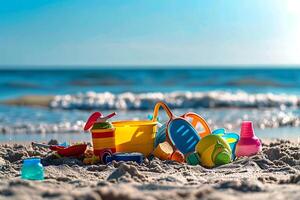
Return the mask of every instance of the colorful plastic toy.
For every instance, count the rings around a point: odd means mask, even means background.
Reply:
[[[116,153],[110,156],[107,156],[106,158],[106,162],[104,163],[109,163],[113,161],[114,160],[118,162],[121,161],[126,161],[124,162],[131,161],[136,162],[140,164],[143,162],[143,154],[135,152],[131,153]]]
[[[167,123],[164,123],[160,128],[159,126],[156,134],[155,137],[155,142],[154,146],[155,144],[154,148],[155,147],[159,146],[157,145],[164,142],[165,140],[166,142],[166,133]]]
[[[170,158],[170,160],[177,161],[175,162],[183,163],[185,161],[185,157],[184,156],[180,151],[176,150],[175,150],[172,154]]]
[[[201,139],[207,135],[211,134],[211,131],[208,125],[204,119],[196,113],[189,112],[181,116],[182,117],[186,120],[191,123],[191,124],[195,129],[198,133]],[[166,131],[168,123],[164,123],[161,127],[158,128],[158,131],[155,138],[155,147],[160,143],[164,142],[166,139]]]
[[[251,121],[244,121],[241,126],[240,139],[237,144],[236,146],[236,150],[235,152],[237,157],[245,156],[249,156],[254,155],[261,151],[262,150],[262,146],[261,142],[255,135],[252,123]]]
[[[235,157],[235,153],[236,145],[239,140],[239,135],[235,133],[226,133],[226,130],[223,128],[219,128],[221,129],[217,129],[212,132],[212,134],[221,136],[222,138],[226,140],[226,141],[229,145],[231,149],[232,153],[232,159],[234,160],[236,156]]]
[[[110,149],[113,153],[116,152],[115,139],[115,129],[113,128],[103,128],[102,130],[103,124],[105,124],[108,122],[104,122],[102,123],[95,123],[92,129],[91,130],[93,146],[95,155],[100,156],[102,150],[106,149]]]
[[[41,165],[41,160],[38,158],[32,158],[28,159],[25,159],[23,162],[23,164],[21,170],[21,177],[22,179],[33,180],[44,180],[44,168],[42,164]]]
[[[116,152],[139,152],[143,154],[143,155],[147,157],[148,156],[153,152],[154,148],[154,143],[155,135],[157,128],[157,123],[156,121],[144,120],[135,121],[131,120],[133,121],[116,121],[112,123],[115,128],[115,136]]]
[[[195,128],[198,133],[200,137],[201,138],[202,138],[212,133],[206,121],[202,117],[197,114],[192,112],[187,112],[189,113],[185,113],[182,117],[186,120],[189,121],[194,128]]]
[[[95,156],[100,156],[101,152],[105,149],[110,149],[112,153],[116,152],[115,137],[115,129],[110,122],[107,122],[108,119],[116,115],[116,112],[112,113],[105,117],[104,118],[100,112],[95,112],[88,119],[84,128],[85,132],[91,128],[92,139],[94,151]]]
[[[189,154],[186,158],[186,160],[187,164],[192,165],[199,165],[201,164],[201,160],[199,154],[196,152]]]
[[[98,164],[96,163],[106,164],[106,159],[108,156],[112,156],[112,154],[111,149],[106,149],[100,150],[102,151],[98,154],[100,155],[95,155],[93,150],[89,149],[85,152],[85,157],[83,161],[84,164]]]
[[[169,117],[169,120],[166,125],[166,131],[167,141],[171,143],[175,151],[176,147],[181,153],[186,154],[193,152],[194,152],[196,144],[200,141],[200,137],[198,133],[192,125],[192,124],[188,122],[185,118],[181,117],[177,117],[173,115],[169,108],[166,104],[162,102],[158,102],[155,106],[154,110],[153,119],[156,120],[160,107],[162,107],[166,112]],[[188,115],[193,117],[197,115],[193,113],[193,114]],[[202,119],[197,121],[198,122],[203,123]],[[207,126],[208,127],[206,123],[205,122],[205,127]],[[196,123],[196,119],[194,123],[195,125]]]
[[[100,160],[102,164],[106,164],[107,160],[107,157],[114,155],[113,154],[111,150],[112,149],[103,149],[101,153],[100,154]]]
[[[221,137],[217,135],[208,135],[200,140],[196,147],[196,151],[199,155],[201,161],[201,165],[211,168],[212,167],[221,165],[226,164],[231,162],[231,157],[232,153],[229,144]]]
[[[169,143],[165,141],[165,142],[158,144],[156,148],[154,149],[153,154],[156,157],[162,160],[168,160],[172,157],[171,156],[173,153],[174,152],[172,147]]]
[[[59,146],[68,147],[71,145],[67,142],[63,142],[63,143],[58,144]]]
[[[57,145],[49,145],[32,142],[32,146],[36,146],[45,148],[49,148],[50,150],[54,151],[59,155],[57,156],[70,157],[78,157],[84,154],[85,151],[87,147],[87,144],[84,143],[80,144],[76,144],[69,146],[66,147]]]
[[[114,112],[110,114],[105,117],[103,117],[102,113],[98,112],[94,112],[88,119],[85,125],[84,130],[85,131],[89,130],[95,123],[97,123],[102,124],[100,123],[105,122],[109,119],[116,115],[116,113]],[[111,128],[108,123],[105,123],[101,125],[104,126],[100,128],[104,129],[107,128]]]

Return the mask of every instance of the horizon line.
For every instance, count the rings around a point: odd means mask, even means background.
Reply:
[[[205,64],[195,65],[156,65],[158,64],[150,65],[151,64],[141,65],[134,64],[132,65],[128,64],[120,65],[77,65],[69,65],[71,64],[64,65],[60,64],[50,65],[39,65],[37,64],[29,65],[0,65],[0,70],[26,70],[24,69],[31,70],[49,70],[53,69],[54,70],[59,69],[63,70],[82,69],[109,69],[113,70],[124,69],[188,69],[186,68],[193,69],[295,69],[300,68],[300,64],[226,64],[222,65],[216,64],[211,64],[203,65]]]

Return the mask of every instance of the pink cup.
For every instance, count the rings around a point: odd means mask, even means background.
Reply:
[[[250,121],[243,121],[241,127],[240,138],[236,146],[236,149],[235,153],[237,157],[245,156],[249,156],[254,155],[261,151],[262,147],[260,140],[255,135],[253,128],[252,122]]]

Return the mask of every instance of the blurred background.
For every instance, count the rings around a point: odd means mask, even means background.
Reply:
[[[269,139],[276,138],[300,140],[300,120],[300,0],[223,0],[215,2],[202,0],[180,1],[167,1],[106,0],[85,2],[81,0],[66,1],[30,0],[25,1],[11,0],[0,0],[0,142],[16,142],[45,141],[54,138],[63,141],[73,141],[90,140],[90,135],[81,131],[85,121],[93,111],[100,111],[106,114],[112,111],[118,112],[116,119],[147,119],[157,101],[162,100],[168,103],[174,113],[180,115],[189,111],[196,112],[205,118],[213,129],[225,127],[228,131],[239,132],[241,120],[253,120],[258,136]],[[162,114],[161,122],[167,121],[166,116]]]

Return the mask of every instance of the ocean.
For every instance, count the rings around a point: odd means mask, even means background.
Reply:
[[[54,69],[48,70],[30,69],[22,70],[0,70],[0,111],[0,142],[17,142],[46,141],[52,138],[62,141],[75,141],[90,140],[90,135],[83,132],[82,127],[90,114],[94,111],[102,111],[105,115],[115,110],[118,114],[115,120],[126,119],[147,119],[152,113],[155,103],[159,100],[166,101],[176,115],[180,115],[186,112],[191,111],[198,113],[206,119],[210,125],[211,129],[225,128],[230,132],[239,132],[241,120],[252,120],[259,137],[271,139],[275,138],[300,140],[300,69],[237,69],[192,69],[179,69],[175,68],[169,69],[68,69],[62,70]],[[39,101],[40,96],[49,96],[53,97],[47,106],[23,106],[7,105],[3,102],[29,95],[37,95],[34,100]],[[160,118],[161,123],[168,120],[162,110]]]

